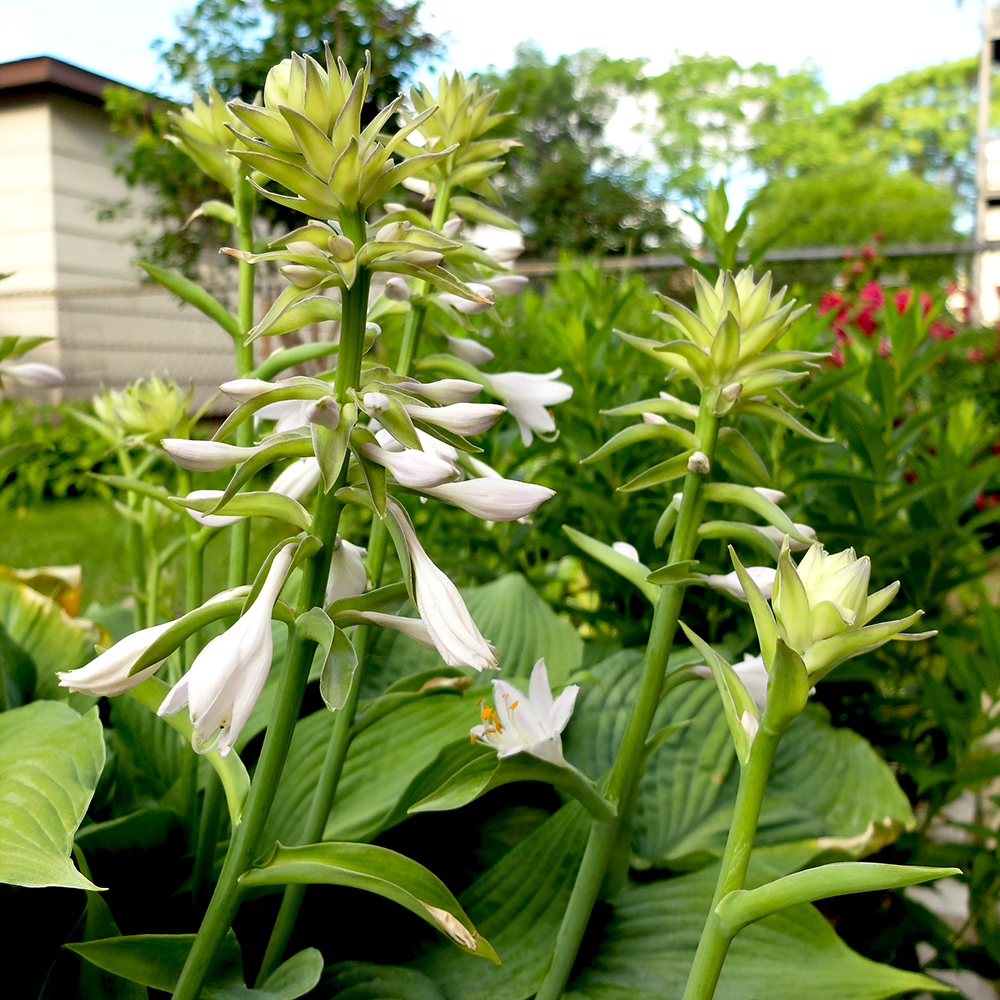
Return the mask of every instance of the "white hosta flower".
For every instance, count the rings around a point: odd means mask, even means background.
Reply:
[[[502,275],[489,279],[483,283],[490,287],[495,294],[506,296],[516,296],[525,290],[528,284],[529,280],[526,276],[520,275]]]
[[[454,447],[426,432],[416,428],[417,436],[423,452],[450,464],[457,475],[460,471],[457,463],[458,459],[458,452]],[[376,433],[376,439],[380,447],[391,452],[401,453],[407,450],[403,444],[396,440],[388,430],[383,428]]]
[[[567,766],[562,750],[561,734],[571,717],[579,689],[577,685],[566,686],[557,698],[553,698],[544,659],[539,659],[534,666],[530,679],[528,697],[511,683],[499,679],[493,681],[493,692],[496,710],[485,707],[481,716],[485,723],[471,729],[472,738],[496,749],[498,757],[502,758],[525,752],[558,765]]]
[[[511,521],[525,517],[554,495],[555,491],[535,484],[501,478],[485,477],[457,482],[446,483],[438,486],[424,489],[424,493],[449,502],[486,521]]]
[[[299,501],[315,488],[320,479],[320,469],[318,461],[313,457],[304,457],[293,462],[278,476],[269,488],[269,492],[280,494]],[[188,509],[187,513],[199,523],[212,527],[225,527],[243,520],[245,516],[206,514]],[[187,495],[187,499],[220,498],[224,492],[219,490],[195,490]]]
[[[166,717],[188,705],[193,731],[192,745],[198,753],[217,748],[223,757],[228,754],[250,716],[267,678],[273,656],[271,614],[285,580],[295,549],[294,545],[286,545],[274,558],[258,597],[237,622],[221,635],[211,640],[198,655],[190,669],[171,690],[159,707],[157,714]]]
[[[410,289],[405,280],[397,276],[392,276],[385,283],[384,290],[384,294],[386,298],[392,301],[408,301],[412,294]]]
[[[78,669],[66,672],[58,672],[59,686],[67,688],[72,692],[80,691],[96,696],[110,697],[127,692],[151,676],[165,661],[160,660],[131,677],[128,672],[155,640],[176,623],[170,622],[142,629],[133,633],[116,643],[89,663]]]
[[[247,402],[280,386],[278,384],[259,379],[249,378],[239,378],[225,382],[219,386],[220,391],[241,403]]]
[[[281,433],[305,426],[310,422],[309,414],[313,401],[309,400],[288,400],[271,403],[258,409],[254,415],[255,423],[264,420],[271,420],[275,421],[274,433]]]
[[[465,226],[465,220],[461,218],[453,218],[445,222],[439,233],[446,239],[453,240],[461,233]]]
[[[390,405],[390,401],[388,396],[381,392],[375,391],[363,393],[362,400],[362,406],[365,412],[371,417],[376,418],[389,409]]]
[[[422,547],[404,509],[391,496],[387,501],[387,510],[398,525],[408,551],[414,579],[414,592],[416,608],[437,650],[447,665],[455,667],[469,667],[479,671],[498,667],[495,652],[480,633],[455,585],[433,562]]]
[[[790,551],[795,552],[807,550],[811,545],[816,543],[817,535],[815,529],[805,524],[795,523],[794,527],[802,535],[811,541],[801,542],[786,535],[784,531],[772,525],[761,526],[757,524],[753,526],[755,530],[780,548],[787,537]]]
[[[99,697],[110,697],[127,692],[151,676],[162,664],[165,658],[154,663],[134,675],[128,676],[132,667],[155,641],[177,622],[170,621],[133,632],[113,645],[83,667],[68,672],[57,672],[59,686],[67,688],[72,692],[80,691]],[[205,606],[248,593],[250,588],[237,588],[219,593],[206,602]]]
[[[242,447],[214,441],[194,440],[182,438],[165,438],[160,443],[172,460],[181,467],[193,471],[215,471],[247,461],[257,453],[259,447]]]
[[[457,338],[446,334],[446,339],[450,350],[462,360],[473,366],[477,366],[489,362],[494,358],[494,354],[489,348],[470,338]]]
[[[754,491],[758,493],[765,498],[776,505],[787,498],[787,494],[781,491],[764,487],[753,487]]]
[[[455,403],[448,405],[433,407],[406,404],[405,408],[411,418],[431,424],[460,435],[469,435],[482,433],[492,427],[501,414],[506,412],[506,408],[497,404]]]
[[[637,550],[631,543],[623,541],[617,541],[612,544],[613,550],[633,561],[637,563],[642,563]]]
[[[331,430],[335,430],[339,427],[340,419],[340,409],[335,397],[327,395],[317,400],[311,401],[305,409],[304,414],[308,423],[317,424]]]
[[[703,475],[707,475],[711,469],[711,464],[707,455],[700,451],[695,451],[688,460],[687,467],[689,472]]]
[[[461,313],[470,315],[482,313],[493,307],[495,300],[494,290],[486,283],[468,283],[468,287],[485,301],[474,301],[449,293],[443,293],[439,295],[440,300],[450,305]]]
[[[486,249],[486,254],[499,263],[507,264],[517,259],[524,250],[523,244],[513,244],[499,245]]]
[[[665,418],[658,414],[652,413],[645,413],[642,415],[643,423],[649,425],[666,425],[669,423]]]
[[[737,600],[746,603],[747,598],[737,573],[734,571],[724,575],[709,574],[704,577],[704,582],[714,589],[722,591]],[[746,571],[766,599],[770,599],[777,570],[769,567],[751,566],[746,567]]]
[[[385,467],[399,484],[417,490],[424,490],[455,479],[458,472],[453,465],[431,454],[413,449],[405,448],[398,452],[387,450],[377,445],[366,443],[361,447],[366,457]]]
[[[441,405],[469,402],[482,391],[482,387],[479,383],[461,379],[444,379],[426,383],[421,383],[414,380],[409,380],[399,383],[398,388],[404,391],[424,398]]]
[[[418,618],[413,618],[372,611],[353,611],[350,616],[381,627],[391,628],[402,633],[425,648],[437,651],[436,647],[425,624]]]
[[[742,662],[733,664],[733,668],[737,674],[762,715],[764,710],[767,694],[768,674],[763,659],[758,655],[745,654]],[[712,678],[711,669],[705,665],[700,665],[692,668],[692,672],[706,678]]]
[[[332,555],[326,595],[327,606],[338,600],[359,596],[367,588],[367,574],[362,560],[368,551],[344,539],[337,535],[337,546]]]
[[[487,464],[469,454],[464,454],[461,459],[462,463],[470,473],[479,478],[484,478],[497,480],[505,478],[499,472]]]
[[[27,388],[55,388],[63,385],[65,381],[63,374],[53,366],[38,362],[4,362],[0,367],[0,377],[9,379]]]
[[[563,373],[559,368],[545,374],[513,372],[486,375],[492,392],[504,401],[508,409],[517,421],[524,446],[531,445],[532,432],[551,433],[555,431],[555,422],[547,407],[569,400],[573,393],[572,386],[555,380]]]

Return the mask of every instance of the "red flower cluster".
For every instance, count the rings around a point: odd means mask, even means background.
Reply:
[[[989,494],[985,494],[981,492],[977,497],[975,501],[976,508],[981,511],[988,507],[992,508],[1000,504],[1000,493],[996,492]]]

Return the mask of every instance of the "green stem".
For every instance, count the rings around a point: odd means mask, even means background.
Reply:
[[[301,842],[308,844],[321,840],[336,794],[350,742],[352,728],[373,637],[370,627],[360,626],[354,638],[355,647],[358,651],[358,664],[345,705],[336,715]],[[280,965],[295,925],[308,886],[300,883],[286,886],[258,976],[258,983],[263,981]],[[396,372],[400,375],[408,375],[417,348],[426,310],[422,307],[412,306],[408,314]],[[368,546],[369,574],[376,588],[381,584],[389,535],[383,523],[377,516],[372,518]],[[365,295],[365,320],[367,316],[367,285]],[[435,206],[435,218],[441,201],[440,196]],[[338,364],[345,362],[342,351]],[[345,320],[349,306],[345,300]]]
[[[769,774],[781,734],[765,729],[762,725],[753,743],[748,764],[742,768],[734,814],[715,892],[682,1000],[709,1000],[713,997],[732,938],[732,933],[724,928],[715,910],[722,898],[731,892],[744,888],[749,863]]]
[[[234,340],[235,361],[237,377],[246,377],[254,370],[253,344],[246,344],[245,338],[254,324],[254,287],[255,273],[253,265],[241,260],[238,265],[237,319],[241,335]],[[238,249],[249,252],[253,250],[253,220],[256,203],[254,192],[245,178],[241,177],[234,186],[234,206],[236,214],[236,233]],[[245,584],[248,580],[250,528],[250,519],[245,519],[232,526],[230,538],[230,554],[227,585],[231,588]],[[253,421],[243,422],[236,430],[236,445],[243,447],[253,446]]]
[[[213,768],[210,773],[203,803],[197,842],[193,872],[193,880],[196,912],[201,910],[206,888],[210,883],[213,871],[225,797],[221,781]]]
[[[252,865],[291,742],[316,647],[315,641],[304,637],[295,630],[278,697],[273,706],[260,757],[255,771],[242,822],[235,828],[219,880],[174,992],[174,1000],[196,1000],[209,967],[237,912],[241,891],[238,878]],[[301,614],[315,606],[322,606],[333,547],[342,508],[335,489],[320,497],[312,532],[324,541],[323,549],[305,563],[297,612]],[[341,484],[346,481],[346,460],[340,476]]]
[[[637,691],[620,748],[607,783],[606,796],[618,805],[620,814],[640,776],[644,747],[661,695],[668,658],[671,650],[686,586],[675,584],[662,587],[656,606]],[[558,1000],[568,980],[594,906],[598,898],[619,835],[621,820],[620,815],[615,820],[592,825],[587,845],[557,938],[551,964],[535,1000]],[[700,497],[704,475],[690,472],[685,478],[679,518],[672,540],[669,555],[669,563],[692,559],[698,543],[697,532],[701,522],[704,504]],[[712,460],[718,431],[718,419],[714,414],[717,390],[703,393],[695,430],[703,452]]]

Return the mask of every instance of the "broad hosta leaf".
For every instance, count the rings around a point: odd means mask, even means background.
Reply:
[[[40,701],[0,714],[0,881],[23,886],[62,886],[85,889],[97,888],[70,863],[73,838],[87,810],[105,763],[105,746],[102,727],[96,708],[83,717],[64,703]]]
[[[95,643],[101,641],[101,632],[92,622],[72,618],[53,600],[26,586],[0,581],[0,620],[10,636],[32,659],[37,669],[36,698],[65,699],[69,697],[65,689],[59,688],[56,672],[76,669],[95,657]]]
[[[747,1000],[748,996],[777,1000],[882,1000],[908,991],[925,990],[950,993],[950,988],[923,976],[876,963],[851,951],[814,907],[803,903],[749,926],[733,942],[715,996],[717,1000]],[[615,900],[613,917],[597,952],[567,994],[567,1000],[611,1000],[616,994],[600,992],[604,988],[645,991],[664,998],[681,996],[718,876],[717,864],[699,872],[646,885],[631,885]],[[748,883],[752,888],[798,869],[806,859],[801,853],[781,848],[758,852],[751,863]]]
[[[166,721],[132,698],[111,698],[110,720],[112,731],[108,740],[116,756],[116,776],[122,784],[122,792],[129,791],[134,802],[145,804],[163,797],[180,776],[184,755],[190,752],[181,736]]]
[[[760,845],[815,839],[824,847],[837,847],[859,857],[878,849],[914,822],[908,801],[886,765],[863,739],[849,730],[831,728],[819,706],[811,706],[790,727],[780,745],[768,787],[756,843]],[[699,679],[674,689],[661,703],[651,731],[688,719],[690,724],[667,738],[651,757],[644,777],[634,823],[633,849],[638,867],[696,868],[722,855],[738,783],[738,767],[714,682]],[[606,688],[584,684],[564,741],[567,758],[589,773],[600,774],[609,767],[621,736],[642,657],[626,650],[595,666],[591,672]]]
[[[504,964],[492,969],[453,949],[439,949],[413,964],[437,983],[448,1000],[525,1000],[535,993],[544,976],[585,845],[590,822],[580,804],[574,802],[561,809],[507,853],[458,898],[481,933],[488,937]]]
[[[397,966],[383,966],[367,963],[349,961],[336,964],[328,968],[320,990],[330,989],[337,1000],[446,1000],[445,995],[431,979],[416,970]]]
[[[485,638],[496,646],[500,664],[500,677],[528,677],[536,660],[545,657],[551,683],[555,686],[562,685],[582,660],[583,646],[581,638],[570,623],[556,615],[521,574],[512,573],[484,586],[463,589],[462,594],[472,616]],[[373,682],[381,687],[405,675],[435,668],[443,662],[435,651],[424,649],[405,637],[386,628],[378,639],[373,656]]]
[[[126,979],[169,993],[173,992],[195,935],[147,935],[113,937],[65,946],[98,967]],[[200,995],[205,1000],[295,1000],[312,990],[319,981],[323,966],[321,952],[312,948],[299,952],[280,966],[259,988],[250,989],[244,984],[241,951],[235,935],[229,930],[214,958]]]
[[[468,742],[469,731],[479,718],[473,699],[442,693],[409,703],[365,729],[352,741],[338,788],[337,798],[324,834],[324,840],[364,840],[375,836],[414,777],[434,760],[441,748],[463,737]],[[336,716],[324,709],[301,720],[297,725],[286,764],[262,842],[266,847],[276,840],[291,843],[302,842],[305,822]]]
[[[292,847],[276,845],[268,857],[240,877],[240,883],[248,887],[282,885],[293,883],[312,884],[319,883],[353,887],[385,897],[408,909],[442,932],[464,951],[500,964],[491,946],[478,932],[455,898],[440,879],[421,864],[397,852],[376,845],[334,842]]]

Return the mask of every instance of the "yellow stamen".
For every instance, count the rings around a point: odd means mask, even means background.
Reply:
[[[514,710],[518,705],[519,704],[519,700],[510,704],[509,707],[510,710]]]

